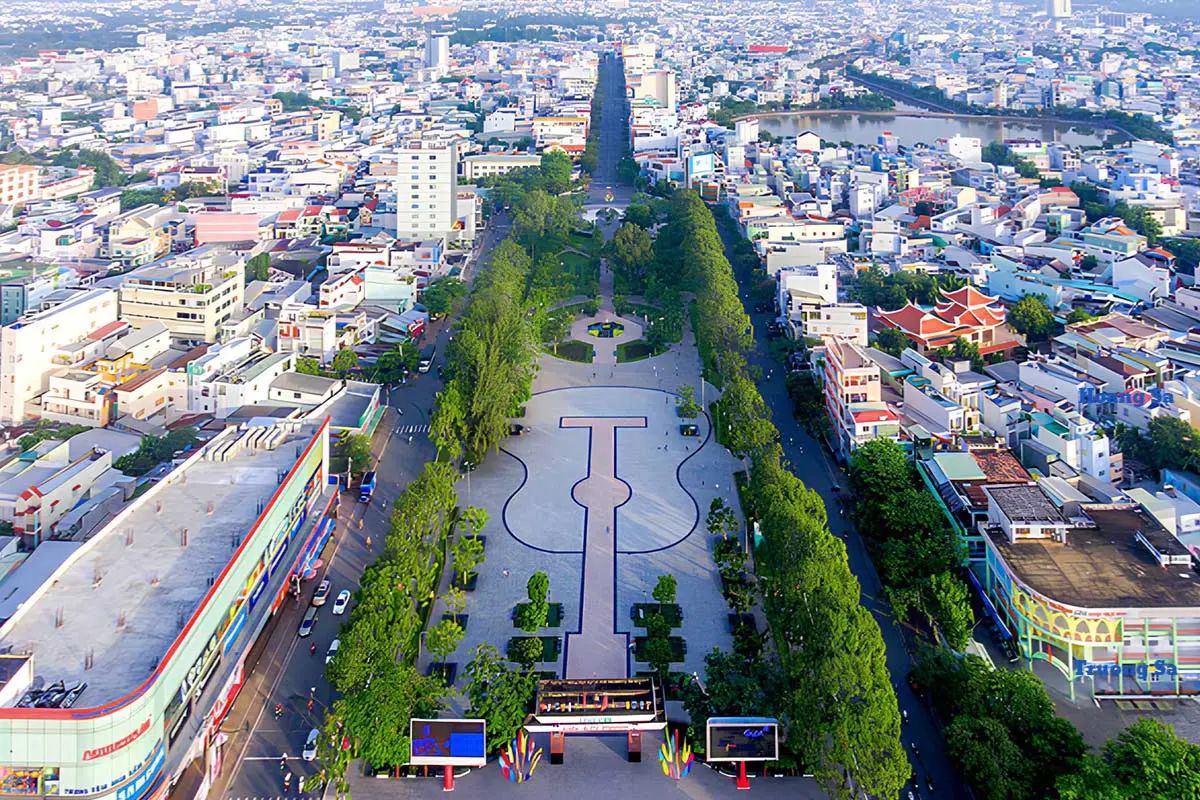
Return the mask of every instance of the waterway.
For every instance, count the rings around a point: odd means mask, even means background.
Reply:
[[[856,144],[875,144],[883,131],[891,131],[902,145],[912,145],[919,142],[930,144],[940,138],[948,138],[956,134],[978,138],[984,143],[1014,138],[1033,138],[1048,142],[1058,141],[1075,146],[1100,146],[1107,131],[1086,125],[1037,120],[1009,120],[967,115],[935,115],[914,105],[898,102],[892,112],[816,111],[761,116],[760,129],[776,136],[793,136],[805,130],[812,130],[831,142],[849,141]]]

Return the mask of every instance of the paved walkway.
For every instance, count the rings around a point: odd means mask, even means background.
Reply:
[[[563,428],[584,428],[589,430],[588,476],[573,487],[573,500],[586,509],[583,564],[581,630],[568,635],[566,645],[566,678],[627,677],[628,661],[627,657],[628,635],[617,634],[616,588],[617,550],[615,531],[617,508],[629,501],[632,493],[628,484],[616,476],[617,452],[616,434],[618,428],[646,428],[646,417],[564,417],[561,422]]]

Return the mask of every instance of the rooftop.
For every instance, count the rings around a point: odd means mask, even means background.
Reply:
[[[1138,532],[1151,536],[1157,545],[1159,536],[1169,536],[1148,514],[1134,508],[1084,507],[1098,527],[1070,529],[1066,545],[1047,540],[1022,540],[1012,545],[1000,532],[988,532],[989,541],[1019,579],[1035,590],[1054,600],[1083,608],[1200,608],[1200,579],[1194,571],[1178,566],[1164,569],[1154,560],[1147,548],[1134,539]]]
[[[1016,485],[1012,486],[986,486],[986,491],[1009,520],[1015,524],[1030,523],[1060,524],[1065,521],[1058,510],[1038,487],[1030,485]]]
[[[0,646],[17,653],[32,652],[37,673],[48,682],[85,680],[90,684],[81,705],[93,706],[117,699],[140,684],[152,672],[210,588],[210,580],[219,575],[298,455],[302,437],[297,436],[274,450],[245,449],[227,461],[210,461],[200,457],[170,474],[157,491],[144,495],[124,514],[90,540],[82,552],[24,612],[0,629]],[[93,660],[90,670],[84,664],[89,654]]]

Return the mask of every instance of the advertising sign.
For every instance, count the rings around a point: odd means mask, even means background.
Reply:
[[[410,720],[410,764],[434,766],[470,766],[481,767],[486,764],[486,738],[485,721],[478,719],[414,719]]]
[[[162,771],[165,759],[165,749],[160,742],[149,763],[137,777],[118,790],[115,800],[135,800],[143,795]]]
[[[655,721],[659,716],[653,681],[647,678],[545,680],[539,682],[534,715],[539,723],[593,725],[624,724]]]
[[[778,759],[778,721],[772,718],[756,717],[715,717],[708,720],[706,728],[706,761],[711,762],[773,761]]]

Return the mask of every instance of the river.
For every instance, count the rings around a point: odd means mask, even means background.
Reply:
[[[1105,131],[1087,125],[1035,120],[1005,120],[976,116],[919,116],[926,110],[898,101],[895,110],[887,113],[844,111],[813,111],[761,117],[760,129],[776,136],[793,136],[805,130],[812,130],[831,142],[849,141],[858,144],[874,144],[883,131],[892,131],[902,145],[912,145],[918,142],[931,143],[940,138],[948,138],[956,134],[979,138],[984,144],[1009,138],[1033,138],[1045,141],[1060,141],[1073,146],[1097,146],[1102,145]]]

